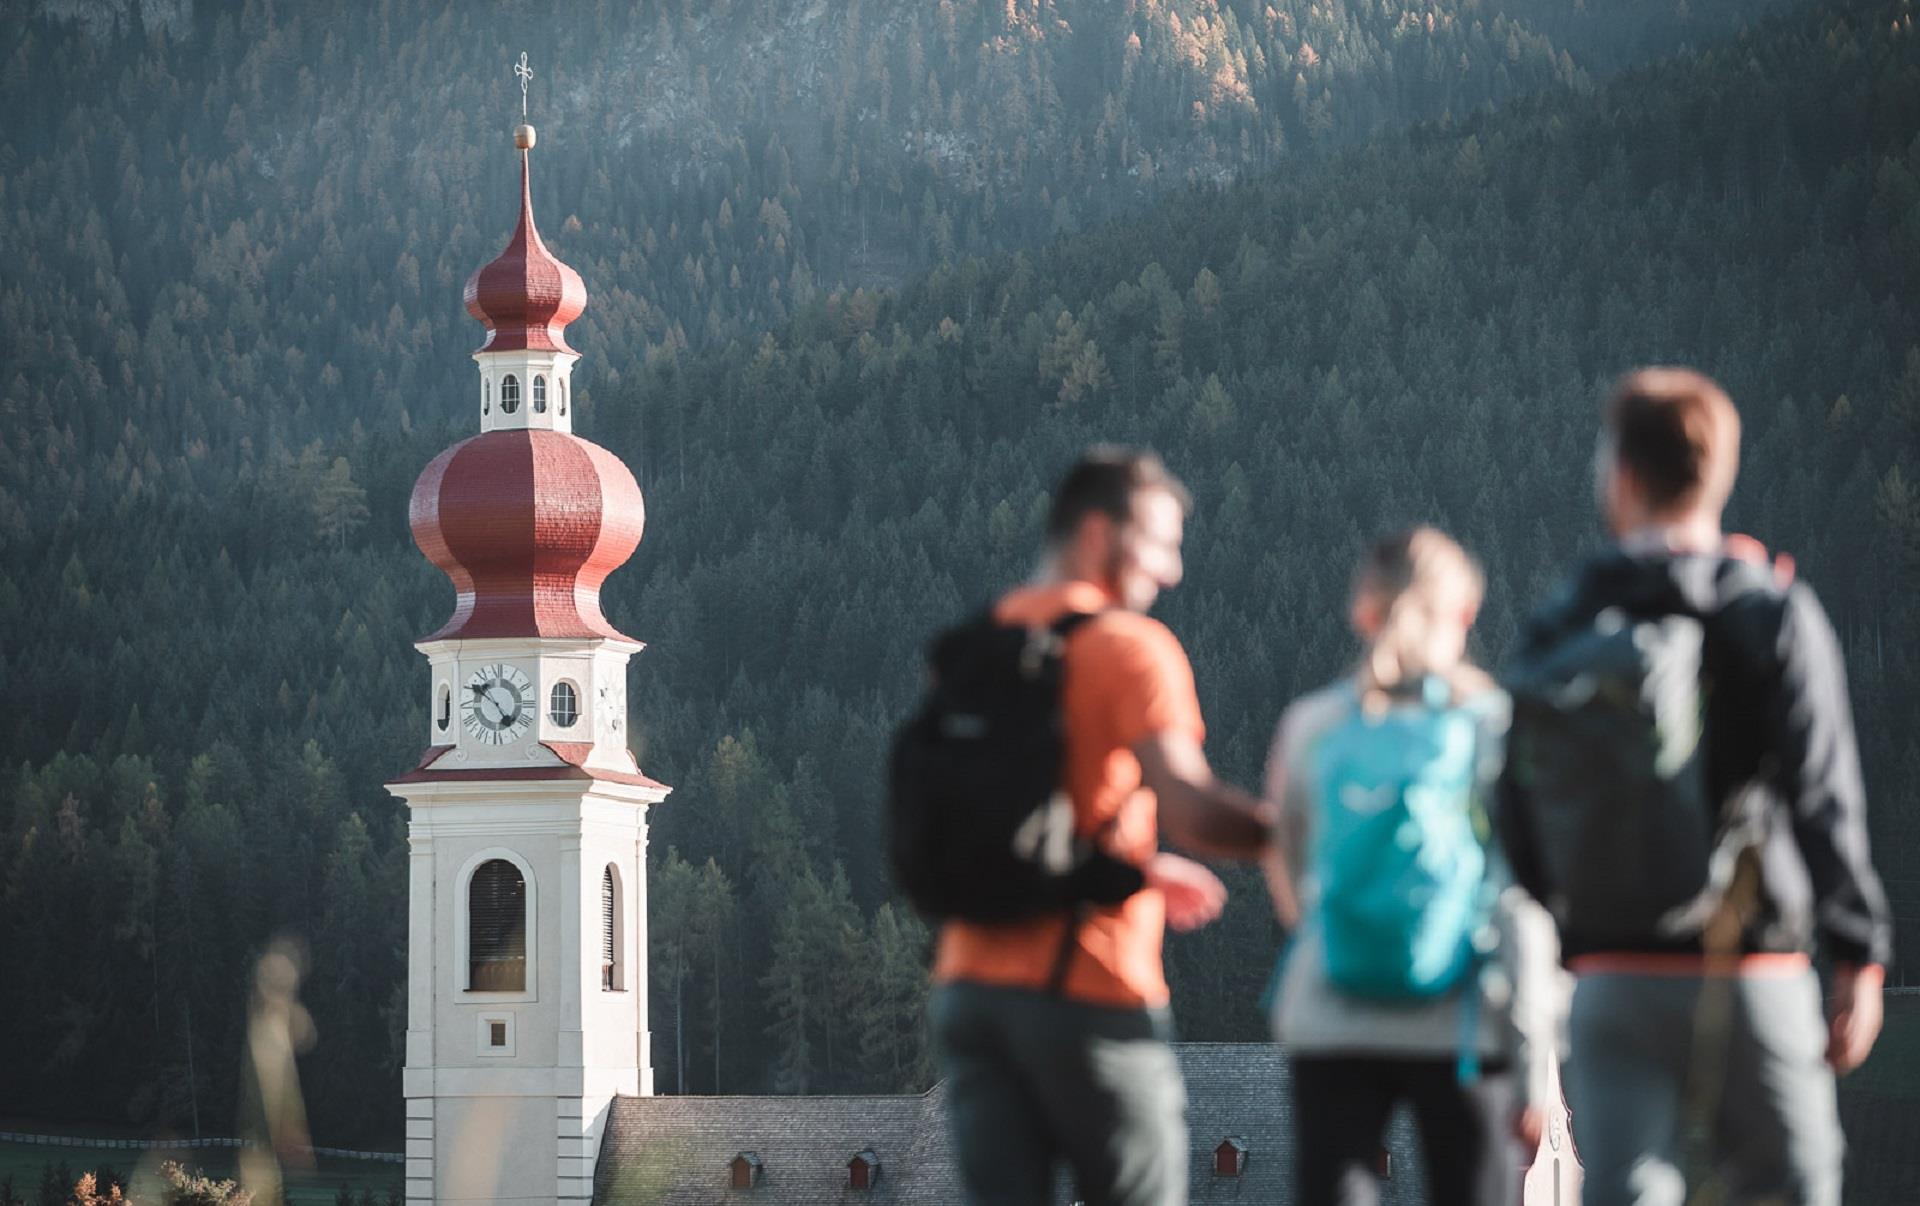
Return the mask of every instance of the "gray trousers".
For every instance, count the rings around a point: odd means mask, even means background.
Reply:
[[[935,988],[930,1004],[935,1042],[945,1078],[956,1151],[969,1202],[981,1206],[1043,1206],[1051,1200],[1057,1160],[1072,1167],[1080,1198],[1089,1206],[1183,1206],[1188,1197],[1186,1094],[1177,1061],[1168,1043],[1169,1023],[1165,1011],[1114,1009],[1082,1004],[1031,991],[958,983]]]
[[[1714,978],[1606,973],[1580,976],[1571,1007],[1566,1087],[1578,1157],[1584,1166],[1584,1206],[1679,1206],[1687,1199],[1786,1206],[1840,1206],[1843,1154],[1833,1075],[1824,1061],[1826,1031],[1817,976],[1810,970],[1797,974]]]

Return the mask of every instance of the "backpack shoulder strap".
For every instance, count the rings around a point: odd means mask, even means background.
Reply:
[[[1086,612],[1080,611],[1068,612],[1050,626],[1050,631],[1063,640],[1085,623],[1105,613],[1104,609],[1099,611]]]
[[[984,607],[967,614],[962,620],[937,632],[927,644],[924,651],[924,660],[930,668],[937,669],[948,663],[955,651],[983,631],[996,626],[992,608]]]

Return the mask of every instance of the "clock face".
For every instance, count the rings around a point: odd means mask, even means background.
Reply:
[[[528,730],[533,720],[533,690],[531,680],[518,668],[505,662],[479,667],[467,680],[461,700],[464,727],[469,735],[484,743],[500,745],[518,738]]]

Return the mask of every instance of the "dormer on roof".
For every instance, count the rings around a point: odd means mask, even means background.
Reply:
[[[871,1149],[863,1149],[852,1157],[848,1164],[848,1188],[852,1190],[870,1190],[874,1188],[880,1174],[881,1166],[876,1153]]]
[[[1238,1177],[1244,1174],[1249,1150],[1248,1145],[1244,1139],[1238,1136],[1228,1136],[1214,1150],[1214,1172],[1217,1177]]]
[[[763,1165],[757,1154],[751,1151],[743,1151],[735,1156],[729,1165],[730,1177],[730,1188],[737,1190],[750,1190],[758,1186],[763,1175]]]

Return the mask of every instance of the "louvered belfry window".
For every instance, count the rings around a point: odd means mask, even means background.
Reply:
[[[483,863],[473,874],[469,890],[469,991],[524,991],[526,978],[526,882],[517,867],[502,858]]]
[[[619,988],[616,965],[616,922],[617,906],[615,881],[613,868],[610,864],[604,869],[601,890],[602,933],[601,952],[603,989],[612,991]]]

